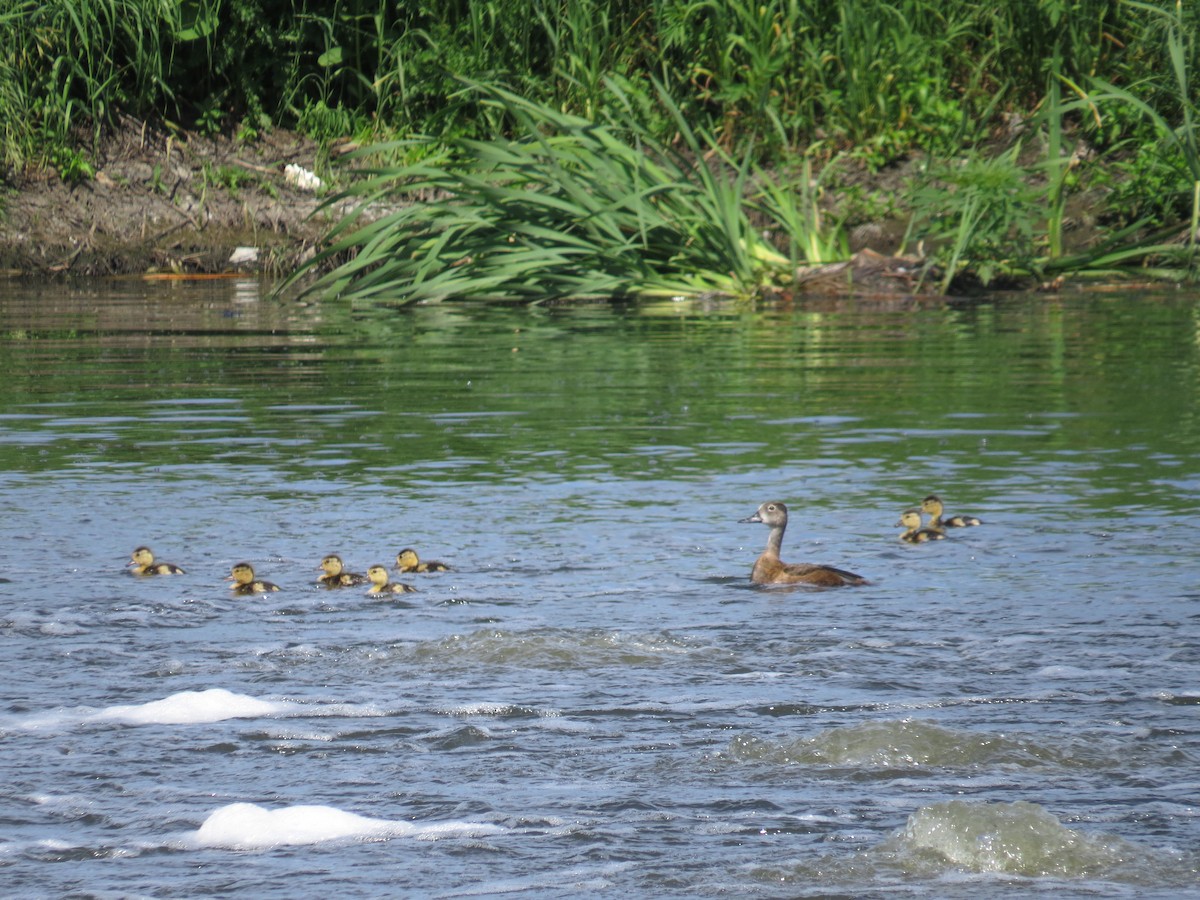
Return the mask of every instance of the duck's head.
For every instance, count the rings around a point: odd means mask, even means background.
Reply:
[[[335,554],[327,555],[321,562],[320,568],[327,576],[336,576],[341,574],[343,570],[343,563],[339,556]]]
[[[367,575],[372,584],[380,586],[387,585],[389,578],[388,570],[382,565],[373,565],[367,571]]]
[[[138,546],[131,554],[131,561],[125,565],[132,567],[137,566],[143,567],[152,565],[154,561],[154,556],[150,549],[144,546]]]
[[[934,494],[930,494],[923,499],[921,505],[921,510],[933,516],[940,516],[943,511],[944,507],[942,502],[938,496]]]
[[[921,522],[920,511],[915,508],[911,508],[906,510],[901,514],[900,519],[897,523],[898,526],[902,526],[906,528],[915,530],[921,526]]]
[[[255,574],[251,565],[245,561],[232,566],[230,575],[225,579],[233,582],[238,585],[249,584],[253,582],[255,578]]]
[[[739,520],[740,523],[762,523],[773,527],[786,526],[788,518],[788,511],[786,505],[780,501],[769,501],[760,505],[758,509],[754,515]]]
[[[405,548],[398,553],[396,559],[396,568],[402,571],[415,568],[419,565],[419,557],[415,550],[409,548]]]

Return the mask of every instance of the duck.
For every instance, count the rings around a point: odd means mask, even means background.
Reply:
[[[788,510],[786,504],[780,501],[769,501],[760,505],[754,515],[739,520],[740,523],[761,523],[770,526],[766,547],[753,566],[750,579],[754,584],[787,584],[802,583],[828,587],[867,584],[867,580],[858,574],[831,566],[805,563],[784,564],[779,555],[783,536],[788,522]]]
[[[397,582],[390,582],[388,570],[383,565],[374,565],[369,568],[367,573],[371,586],[367,593],[373,595],[388,593],[400,593],[415,592],[416,588],[408,584]]]
[[[409,573],[442,572],[449,571],[449,566],[443,562],[435,561],[421,562],[416,551],[410,548],[406,548],[397,553],[395,569],[403,573]]]
[[[131,554],[131,561],[126,564],[134,575],[168,575],[185,574],[185,570],[174,564],[162,562],[156,562],[152,552],[147,546],[138,546]]]
[[[322,560],[319,568],[325,573],[318,578],[319,582],[330,588],[346,586],[364,585],[368,580],[361,574],[345,571],[341,558],[335,554],[329,554]]]
[[[248,562],[241,562],[233,566],[227,580],[232,581],[231,590],[240,595],[247,595],[281,591],[280,587],[274,583],[256,578],[253,568]]]
[[[946,527],[968,527],[982,524],[981,520],[976,517],[968,515],[943,516],[944,507],[940,498],[933,493],[924,498],[921,504],[921,511],[930,514],[929,527],[939,530]]]
[[[916,507],[904,511],[896,524],[907,529],[899,536],[902,541],[910,543],[922,543],[934,540],[940,540],[946,537],[945,533],[937,528],[929,527],[923,527],[920,512]]]

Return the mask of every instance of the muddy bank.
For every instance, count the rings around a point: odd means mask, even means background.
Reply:
[[[46,275],[97,276],[171,272],[204,274],[234,272],[275,274],[290,271],[316,243],[330,222],[321,214],[314,215],[320,202],[318,194],[292,182],[285,169],[290,165],[311,171],[317,166],[318,145],[292,133],[276,131],[245,145],[228,138],[169,132],[131,119],[104,137],[94,160],[95,178],[67,184],[53,169],[17,175],[0,197],[0,271],[10,275]]]
[[[106,276],[162,273],[201,274],[240,273],[285,276],[314,251],[336,214],[320,208],[322,192],[288,177],[289,166],[311,172],[320,170],[320,148],[312,141],[290,132],[276,131],[245,144],[228,137],[172,132],[130,118],[104,136],[95,158],[95,177],[68,184],[53,170],[34,171],[18,177],[0,197],[0,273],[12,276]],[[849,288],[888,291],[912,289],[918,261],[894,259],[887,254],[899,243],[895,228],[885,223],[855,229],[851,244],[857,254],[850,263],[816,267],[803,278],[805,292],[841,292]]]

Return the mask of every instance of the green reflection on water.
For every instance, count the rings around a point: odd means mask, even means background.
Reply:
[[[303,477],[332,472],[340,481],[399,484],[415,477],[473,481],[528,478],[697,477],[831,459],[888,473],[931,458],[993,476],[1054,453],[1094,458],[1112,487],[1121,485],[1121,469],[1156,464],[1175,482],[1196,477],[1198,305],[1190,296],[993,297],[974,301],[845,299],[815,300],[790,309],[672,303],[527,309],[447,304],[398,312],[272,300],[255,283],[218,283],[28,289],[8,284],[0,295],[0,462],[8,471],[51,471],[84,465],[150,468],[167,478],[180,466],[268,466]]]

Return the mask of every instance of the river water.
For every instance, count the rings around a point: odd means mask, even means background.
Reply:
[[[1,662],[6,675],[0,719],[0,883],[6,896],[439,897],[489,896],[820,897],[1200,897],[1200,300],[1195,293],[992,296],[963,301],[861,298],[771,306],[671,303],[524,308],[448,305],[400,310],[276,299],[255,281],[0,285]],[[857,588],[753,587],[747,575],[767,536],[764,526],[738,523],[766,499],[791,506],[784,559],[838,564],[871,579]],[[316,583],[318,562],[333,551],[359,572],[409,546],[452,565],[449,573],[406,576],[419,591],[381,599]],[[919,547],[899,542],[898,514],[932,491],[985,523]],[[244,559],[281,592],[235,597],[224,579]],[[141,543],[187,574],[137,578],[124,565]]]

